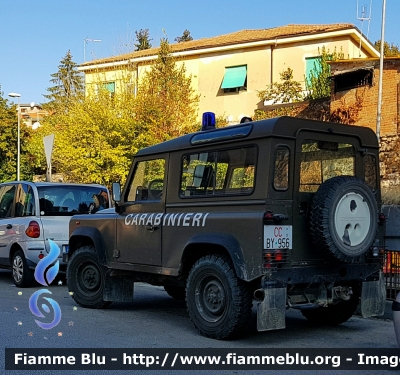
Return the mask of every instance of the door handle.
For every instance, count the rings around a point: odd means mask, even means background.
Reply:
[[[154,231],[158,229],[160,227],[158,226],[149,225],[145,227],[146,229],[146,230],[150,231]]]
[[[7,224],[6,227],[6,229],[11,229],[12,228],[12,224]]]

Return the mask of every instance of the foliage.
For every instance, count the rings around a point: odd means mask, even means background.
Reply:
[[[61,60],[56,73],[51,74],[52,79],[49,81],[55,85],[46,90],[50,93],[43,96],[50,101],[43,106],[49,109],[58,110],[61,108],[65,110],[71,100],[81,97],[84,93],[84,82],[82,74],[77,69],[77,64],[73,62],[71,53],[68,51],[64,58]]]
[[[338,53],[336,51],[336,47],[333,53],[330,53],[324,46],[320,51],[318,48],[319,57],[312,70],[309,77],[305,77],[306,88],[308,92],[306,99],[311,100],[320,99],[330,97],[331,89],[331,70],[328,61],[335,61],[339,59],[343,59],[344,55],[342,51]]]
[[[199,97],[192,88],[191,83],[191,76],[186,76],[186,69],[183,63],[178,67],[170,51],[170,47],[167,39],[162,39],[160,43],[160,47],[157,60],[145,74],[139,84],[137,97],[135,103],[135,117],[145,135],[145,143],[152,144],[165,141],[190,132],[196,130],[195,126]]]
[[[2,97],[3,94],[0,89],[0,162],[0,182],[16,180],[17,176],[17,158],[18,128],[17,105],[8,105],[8,100]],[[21,179],[31,179],[32,171],[26,152],[26,145],[29,144],[30,138],[30,132],[22,120],[20,126],[21,157],[20,166]]]
[[[399,46],[392,43],[390,45],[389,43],[385,41],[384,44],[384,56],[387,57],[393,57],[400,56],[400,51]],[[379,40],[374,43],[374,47],[380,52],[381,45],[381,41]]]
[[[296,117],[299,112],[300,112],[302,108],[301,107],[287,106],[289,107],[275,108],[276,109],[266,111],[262,110],[255,110],[253,118],[254,122],[255,121],[283,116],[289,116]]]
[[[191,76],[187,77],[184,65],[178,67],[170,54],[168,42],[163,39],[157,60],[139,83],[138,93],[136,99],[130,87],[130,77],[125,77],[119,85],[120,89],[113,93],[109,92],[100,79],[87,88],[88,94],[84,97],[76,97],[68,102],[68,111],[57,111],[41,121],[42,126],[35,132],[29,144],[32,167],[44,174],[46,165],[43,144],[43,137],[54,133],[55,139],[52,160],[52,173],[62,173],[65,181],[88,183],[95,182],[110,186],[113,181],[125,182],[133,156],[141,148],[181,135],[194,129],[198,99],[191,87]]]
[[[149,29],[140,29],[140,31],[135,31],[137,43],[134,44],[136,49],[135,50],[135,51],[139,51],[143,50],[150,49],[152,46],[150,42],[153,39],[150,39],[149,34]]]
[[[100,89],[96,95],[88,95],[84,101],[75,101],[71,103],[68,112],[59,112],[45,118],[42,122],[42,126],[37,130],[29,148],[30,152],[35,155],[34,162],[36,167],[45,166],[45,160],[43,146],[43,137],[50,134],[55,134],[55,140],[52,161],[53,170],[63,174],[65,181],[80,182],[95,182],[110,186],[113,181],[123,181],[126,177],[132,157],[138,150],[135,146],[135,138],[138,133],[135,127],[134,115],[132,111],[133,105],[133,95],[125,93],[116,94],[110,101],[110,93],[105,89]]]
[[[178,43],[189,41],[193,40],[193,38],[190,34],[190,31],[186,29],[185,29],[182,36],[178,37],[177,37],[173,40],[176,41]]]
[[[346,103],[344,98],[341,99],[341,106],[334,110],[330,112],[329,117],[326,121],[341,123],[346,124],[355,124],[358,120],[359,114],[363,106],[364,98],[364,91],[356,90],[355,95],[355,100],[353,103],[349,104]]]
[[[303,100],[302,88],[300,83],[293,80],[293,70],[289,68],[280,73],[280,78],[283,83],[272,83],[268,88],[264,90],[258,91],[258,96],[261,100],[266,101],[273,100],[273,104],[280,103],[284,103],[297,102]]]

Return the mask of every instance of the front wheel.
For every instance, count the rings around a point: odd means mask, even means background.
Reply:
[[[102,308],[112,303],[111,302],[103,300],[103,292],[105,285],[105,267],[99,263],[97,255],[92,247],[82,247],[75,252],[68,264],[67,271],[67,278],[68,288],[71,293],[73,298],[80,306],[90,308]]]
[[[228,257],[221,255],[210,255],[202,258],[197,261],[190,272],[187,282],[186,295],[188,313],[195,326],[202,335],[216,339],[226,339],[235,336],[241,332],[247,325],[251,315],[252,303],[252,297],[245,283],[236,277],[231,261]]]

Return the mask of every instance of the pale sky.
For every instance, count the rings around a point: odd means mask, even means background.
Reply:
[[[21,94],[20,103],[43,103],[47,88],[53,86],[50,82],[51,74],[57,72],[60,61],[70,49],[74,62],[81,64],[84,59],[84,49],[87,62],[96,58],[103,58],[128,52],[127,48],[135,43],[135,31],[148,28],[153,47],[159,45],[160,38],[166,35],[171,45],[177,36],[181,36],[184,30],[188,29],[194,39],[216,36],[246,29],[260,29],[281,26],[288,24],[309,24],[352,23],[364,33],[372,43],[381,38],[382,11],[383,0],[372,0],[372,8],[370,0],[358,0],[358,16],[357,12],[357,0],[249,0],[245,1],[231,0],[167,0],[20,0],[0,0],[0,89],[4,98],[8,98],[8,93],[15,92]],[[386,0],[385,40],[400,46],[399,28],[400,0]],[[371,21],[360,21],[357,17],[361,17],[363,6],[366,10],[365,18],[369,17],[371,7]],[[101,40],[101,42],[84,42],[84,38]]]

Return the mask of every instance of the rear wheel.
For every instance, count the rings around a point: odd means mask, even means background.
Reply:
[[[187,282],[186,294],[187,306],[190,318],[201,334],[207,337],[218,339],[225,339],[233,337],[242,331],[247,325],[250,318],[252,305],[252,297],[245,283],[236,277],[231,261],[228,257],[221,255],[210,255],[202,258],[197,261],[190,272]]]
[[[29,268],[22,250],[17,250],[14,254],[12,258],[12,277],[14,284],[18,287],[28,287],[33,286],[36,284],[34,276],[34,271]]]
[[[92,308],[102,308],[111,304],[112,302],[103,300],[103,293],[105,285],[105,267],[99,263],[97,255],[92,247],[82,247],[75,252],[68,264],[67,271],[67,276],[68,288],[71,293],[74,300],[83,307]]]

